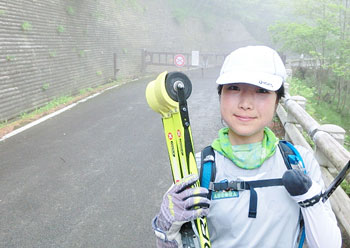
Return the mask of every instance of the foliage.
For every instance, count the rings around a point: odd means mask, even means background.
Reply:
[[[3,120],[5,121],[1,121],[0,124],[0,129],[6,127],[8,124],[8,120]]]
[[[227,6],[223,12],[225,17],[235,19],[241,22],[247,29],[255,38],[257,40],[266,44],[271,44],[271,40],[269,36],[267,31],[268,27],[277,21],[277,20],[282,21],[292,19],[292,20],[296,19],[292,16],[291,17],[290,8],[286,5],[290,2],[287,0],[244,0],[224,1],[221,2],[226,2],[228,6]]]
[[[80,57],[85,57],[86,55],[85,50],[79,50],[78,53]]]
[[[350,183],[348,183],[345,181],[344,180],[341,184],[341,186],[346,193],[347,194],[350,196]]]
[[[295,21],[277,22],[269,28],[273,41],[280,46],[280,50],[290,54],[303,54],[305,59],[309,59],[313,65],[312,74],[308,74],[306,79],[311,82],[307,85],[314,87],[316,95],[312,98],[315,103],[315,114],[322,113],[325,108],[331,110],[326,114],[330,116],[320,118],[345,123],[349,121],[350,117],[350,0],[345,0],[341,1],[335,0],[296,0],[290,2],[289,6],[294,10],[294,14],[298,15]]]
[[[48,83],[44,83],[42,86],[42,90],[45,91],[49,88],[50,84]]]
[[[309,114],[317,121],[321,124],[334,124],[340,126],[345,129],[347,133],[345,138],[345,142],[344,146],[348,149],[350,149],[349,137],[350,131],[350,116],[348,117],[341,116],[336,110],[336,106],[330,104],[325,101],[317,102],[318,95],[316,94],[313,86],[310,86],[311,83],[306,80],[302,80],[295,77],[294,76],[290,83],[290,87],[289,91],[291,95],[299,95],[305,97],[307,100],[306,109]]]
[[[49,55],[52,59],[53,58],[57,56],[57,52],[55,51],[49,51]]]
[[[237,21],[244,25],[250,34],[255,37],[255,39],[265,44],[271,44],[269,35],[266,28],[277,20],[285,20],[290,18],[289,9],[284,7],[289,1],[287,0],[217,0],[213,1],[209,0],[166,0],[171,10],[171,13],[174,19],[180,26],[187,20],[193,18],[201,21],[201,22],[205,31],[210,31],[215,28],[216,23],[222,20],[232,20]]]
[[[57,27],[57,32],[59,33],[63,33],[65,30],[64,26],[60,25]]]
[[[72,16],[75,14],[75,11],[73,7],[71,6],[67,6],[66,9],[67,13]]]
[[[146,7],[139,2],[141,1],[135,0],[114,0],[114,1],[117,5],[119,8],[120,6],[123,7],[130,6],[135,10],[140,13],[142,13],[146,11]]]
[[[311,0],[307,1],[303,0],[297,0],[292,3],[297,13],[302,17],[308,16],[308,19],[303,18],[302,21],[296,22],[279,22],[269,27],[274,42],[281,45],[281,50],[286,51],[291,51],[300,54],[304,54],[305,56],[317,59],[320,67],[324,66],[324,60],[334,55],[334,46],[337,44],[340,31],[340,27],[335,20],[336,20],[336,12],[327,2],[328,0],[317,1]]]
[[[188,18],[194,15],[194,12],[190,10],[193,9],[194,3],[195,2],[190,0],[186,2],[188,3],[183,3],[185,2],[181,0],[175,1],[177,0],[168,0],[168,3],[171,8],[171,13],[175,21],[180,25]]]
[[[220,0],[215,4],[208,0],[199,1],[193,0],[167,0],[167,2],[170,7],[172,15],[174,19],[179,25],[183,25],[186,20],[190,18],[194,18],[201,21],[203,26],[204,30],[210,31],[214,28],[215,24],[218,21],[218,17],[223,13],[219,13],[219,11],[225,9],[226,3]]]
[[[15,59],[16,58],[12,55],[7,55],[6,58],[7,61],[14,61]]]
[[[316,111],[313,105],[314,104],[309,104],[310,99],[314,99],[314,91],[315,93],[314,87],[308,87],[305,82],[295,77],[293,77],[292,81],[291,79],[289,91],[290,95],[298,95],[302,96],[306,98],[308,102],[308,104],[306,104],[306,110],[310,115],[314,115]]]
[[[61,97],[55,98],[49,102],[44,106],[36,109],[36,110],[29,112],[25,112],[21,113],[20,118],[23,119],[29,119],[37,115],[40,115],[61,105],[71,101],[73,100],[73,97],[69,96],[63,96]]]
[[[79,94],[82,95],[86,94],[93,91],[93,88],[90,87],[90,88],[83,89],[79,90]]]
[[[31,23],[27,22],[23,22],[21,26],[22,30],[24,31],[28,31],[32,29],[32,27]]]

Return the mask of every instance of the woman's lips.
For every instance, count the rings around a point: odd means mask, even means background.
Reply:
[[[235,114],[234,116],[241,121],[246,121],[244,122],[249,121],[250,121],[256,118],[254,117],[245,116],[237,115]]]

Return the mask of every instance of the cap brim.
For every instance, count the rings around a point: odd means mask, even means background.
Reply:
[[[226,84],[239,83],[243,83],[250,84],[272,91],[276,91],[281,87],[283,82],[283,78],[279,76],[261,72],[246,72],[238,71],[234,72],[230,71],[232,72],[227,72],[219,76],[219,77],[216,82],[218,84],[222,85]]]

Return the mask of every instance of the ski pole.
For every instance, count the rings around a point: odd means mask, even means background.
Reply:
[[[345,166],[332,182],[321,196],[322,198],[322,202],[325,202],[332,194],[345,178],[350,171],[350,159],[347,164]]]

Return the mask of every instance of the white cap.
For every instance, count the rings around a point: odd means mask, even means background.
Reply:
[[[285,67],[280,57],[276,51],[266,46],[248,46],[237,49],[227,56],[221,69],[219,77],[216,82],[221,85],[235,83],[246,83],[250,84],[273,91],[277,91],[281,87],[283,82],[286,80],[287,76]]]

